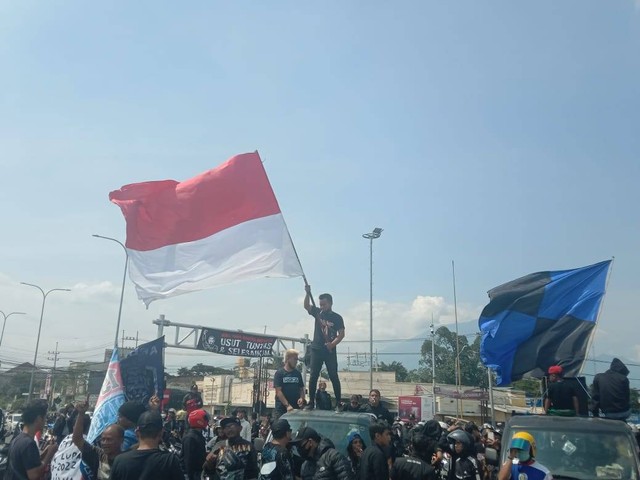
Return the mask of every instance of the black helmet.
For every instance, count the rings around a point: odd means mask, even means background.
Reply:
[[[471,448],[473,443],[472,439],[468,433],[460,429],[456,429],[448,434],[447,437],[448,443],[453,446],[455,442],[459,442],[463,444],[465,451]]]

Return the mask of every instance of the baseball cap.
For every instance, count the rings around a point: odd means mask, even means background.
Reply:
[[[300,443],[306,440],[311,439],[315,440],[316,442],[320,442],[321,438],[317,431],[310,427],[304,427],[297,431],[294,437],[292,438],[291,443]]]
[[[220,421],[220,425],[223,429],[224,428],[232,424],[234,424],[238,426],[242,426],[240,420],[236,417],[226,417]]]
[[[151,427],[162,428],[163,424],[161,415],[158,412],[146,411],[139,416],[137,423],[138,428],[143,429],[146,427]]]
[[[286,419],[280,419],[276,421],[272,425],[271,429],[274,436],[278,435],[282,435],[287,434],[285,433],[292,430],[292,429],[289,423]]]
[[[208,415],[206,411],[202,409],[198,409],[191,412],[188,416],[188,422],[190,427],[198,429],[206,428],[208,424]]]
[[[561,366],[559,365],[555,365],[548,368],[548,374],[553,374],[558,375],[562,374],[563,370]]]

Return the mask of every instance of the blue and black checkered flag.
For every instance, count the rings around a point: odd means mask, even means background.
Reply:
[[[585,358],[590,336],[595,327],[601,302],[605,293],[606,281],[611,260],[578,269],[532,273],[488,291],[490,301],[481,314],[478,324],[482,333],[481,356],[483,364],[497,371],[497,386],[504,386],[525,376],[542,377],[551,365],[562,365],[565,376],[574,376],[578,374]]]

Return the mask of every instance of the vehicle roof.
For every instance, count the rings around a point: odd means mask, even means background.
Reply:
[[[283,415],[283,418],[308,421],[314,420],[317,421],[330,421],[334,423],[355,423],[370,422],[376,418],[375,415],[367,413],[349,412],[338,412],[323,410],[294,410]]]
[[[512,417],[507,423],[506,427],[522,429],[531,428],[550,428],[553,424],[553,429],[568,430],[586,430],[620,432],[621,431],[626,432],[631,431],[631,427],[622,421],[590,417],[565,417],[541,415],[518,415]]]

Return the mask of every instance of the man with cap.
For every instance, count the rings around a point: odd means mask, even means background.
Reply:
[[[118,424],[124,429],[124,439],[122,445],[122,451],[130,450],[132,446],[136,444],[138,440],[135,431],[135,427],[141,414],[145,412],[145,407],[136,401],[128,401],[121,405],[118,411]]]
[[[213,447],[211,452],[207,455],[204,468],[208,472],[215,472],[220,480],[229,480],[237,478],[242,478],[246,480],[255,479],[258,477],[258,469],[257,454],[251,442],[244,440],[240,435],[242,427],[240,421],[237,417],[228,417],[221,420],[220,424],[223,434],[226,439],[216,443]]]
[[[498,480],[518,480],[522,479],[533,480],[552,480],[553,478],[548,469],[535,460],[536,448],[535,438],[527,432],[521,431],[514,434],[509,446],[509,455],[506,461],[502,466],[498,475]]]
[[[291,434],[292,430],[289,423],[286,419],[280,419],[275,421],[271,428],[273,438],[272,441],[265,444],[262,451],[262,466],[259,476],[259,480],[294,480],[293,465],[291,455],[287,447],[291,439]]]
[[[170,452],[162,451],[158,448],[162,438],[163,430],[163,423],[160,413],[153,411],[146,411],[139,416],[136,431],[138,439],[138,447],[123,453],[116,457],[111,470],[111,480],[171,480],[184,478],[178,457]]]
[[[547,395],[544,401],[544,407],[545,413],[549,415],[568,416],[575,416],[579,410],[578,398],[574,389],[571,385],[563,380],[563,368],[559,365],[555,365],[548,368],[549,379],[549,383],[547,391]]]
[[[301,476],[302,480],[355,480],[355,476],[351,468],[350,462],[343,454],[336,450],[332,442],[326,438],[322,438],[312,427],[303,427],[296,434],[292,441],[299,455],[305,460],[301,469]]]
[[[203,435],[203,430],[208,427],[209,420],[207,412],[201,408],[190,412],[188,416],[189,429],[182,439],[182,456],[184,471],[188,480],[200,480],[206,456],[206,448],[205,439]]]

